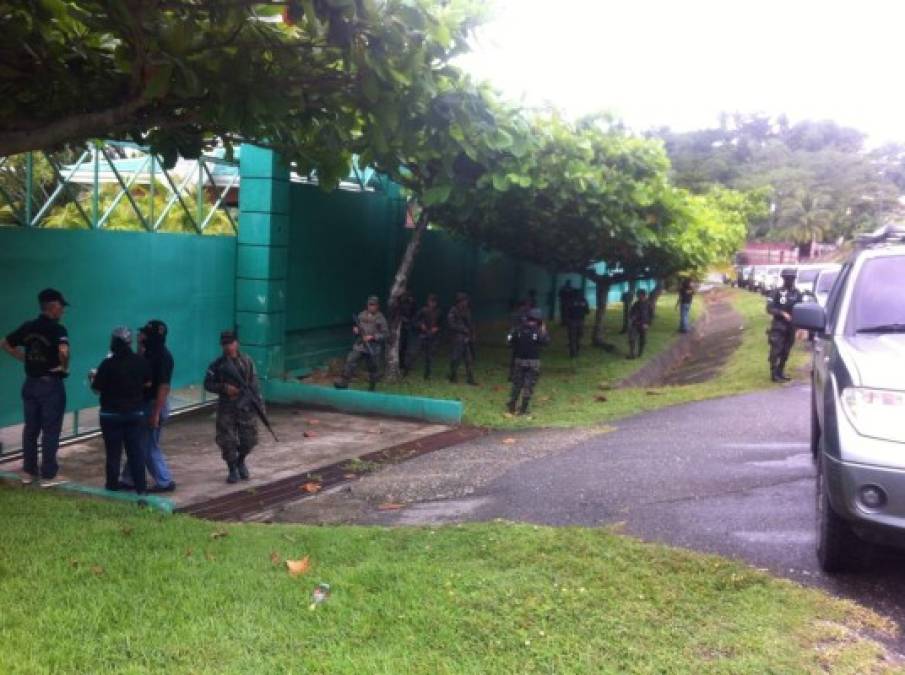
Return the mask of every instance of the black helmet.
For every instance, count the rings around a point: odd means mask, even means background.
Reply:
[[[797,278],[797,270],[793,268],[787,268],[782,270],[781,275],[782,278]]]

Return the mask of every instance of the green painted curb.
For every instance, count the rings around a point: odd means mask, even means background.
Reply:
[[[80,493],[116,501],[128,502],[149,507],[167,514],[172,514],[176,508],[170,499],[149,495],[140,496],[130,492],[116,492],[75,483],[64,483],[49,489]],[[20,482],[20,476],[16,473],[0,471],[0,478]]]
[[[463,413],[463,405],[460,401],[409,396],[352,390],[339,390],[331,388],[281,380],[269,380],[265,386],[265,398],[275,403],[303,403],[334,408],[345,412],[378,414],[387,416],[412,418],[440,424],[460,424]]]

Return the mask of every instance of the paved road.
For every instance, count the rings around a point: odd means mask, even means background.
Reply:
[[[884,554],[867,574],[830,578],[818,571],[814,555],[814,482],[808,444],[808,390],[801,386],[790,386],[766,392],[675,407],[621,421],[616,432],[586,439],[565,452],[519,464],[464,499],[420,503],[394,515],[386,514],[385,522],[409,523],[500,518],[556,525],[597,525],[624,521],[627,532],[648,539],[741,559],[756,566],[858,600],[894,618],[905,628],[905,557],[892,553]]]

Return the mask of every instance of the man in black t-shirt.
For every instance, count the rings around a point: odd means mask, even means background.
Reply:
[[[682,281],[679,288],[676,308],[680,311],[680,318],[679,333],[688,333],[690,329],[690,324],[689,320],[691,307],[695,291],[691,279],[686,277]]]
[[[31,484],[40,477],[42,488],[65,482],[58,474],[59,468],[56,460],[66,403],[66,396],[63,380],[67,376],[70,358],[68,333],[60,321],[68,304],[61,293],[54,289],[45,289],[37,295],[42,313],[35,319],[24,323],[0,342],[0,348],[18,360],[24,362],[26,378],[22,390],[24,408],[23,447],[23,484]],[[41,456],[40,467],[38,460],[38,440],[41,436]]]
[[[152,319],[138,331],[139,352],[148,362],[151,372],[151,386],[145,390],[143,407],[145,416],[145,424],[142,429],[141,442],[145,465],[154,483],[149,492],[172,492],[176,485],[160,444],[163,427],[168,419],[170,412],[168,397],[174,368],[174,360],[166,345],[168,327],[162,320]],[[132,487],[131,468],[128,461],[123,468],[121,483],[126,487]]]

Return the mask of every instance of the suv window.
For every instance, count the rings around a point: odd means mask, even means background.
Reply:
[[[865,261],[856,280],[852,296],[850,318],[847,328],[849,332],[874,332],[878,333],[895,332],[905,332],[905,294],[901,291],[905,283],[905,255],[875,258]]]
[[[819,273],[819,270],[803,270],[799,272],[797,279],[800,282],[813,282],[816,278]]]
[[[817,286],[814,292],[821,293],[827,293],[831,290],[836,279],[839,275],[839,271],[826,271],[821,273],[817,282]]]
[[[850,263],[841,270],[838,281],[832,288],[827,301],[826,309],[828,320],[828,332],[833,333],[837,322],[839,309],[842,303],[842,299],[851,268]]]

